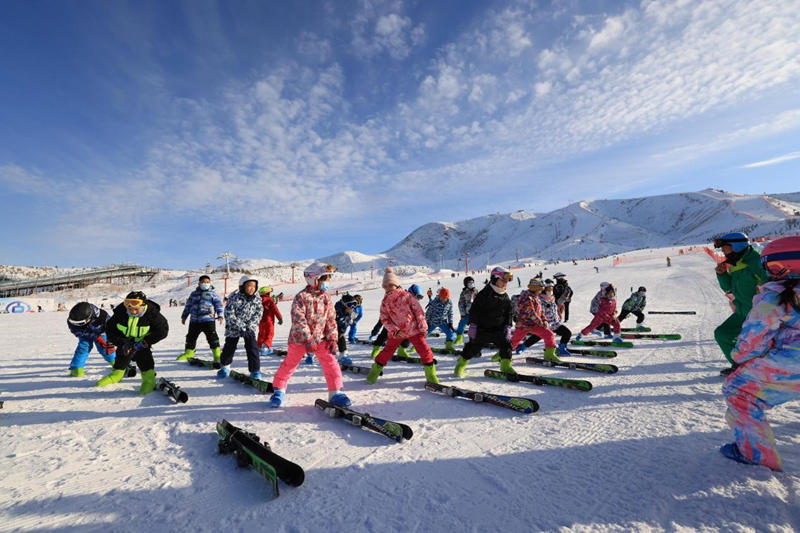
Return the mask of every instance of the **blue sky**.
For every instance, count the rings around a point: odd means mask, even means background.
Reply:
[[[5,2],[0,25],[0,192],[4,223],[0,228],[0,264],[88,266],[122,261],[177,268],[198,268],[228,249],[239,256],[285,260],[323,256],[347,249],[373,253],[386,250],[419,225],[436,220],[461,220],[499,211],[550,211],[577,200],[630,197],[717,188],[744,193],[800,191],[800,11],[795,1],[489,2],[476,1],[130,2],[108,1],[54,2]]]

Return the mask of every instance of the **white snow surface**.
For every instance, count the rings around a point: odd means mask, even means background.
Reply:
[[[162,308],[172,327],[168,338],[155,346],[156,370],[190,393],[188,404],[175,404],[159,392],[138,396],[139,376],[102,389],[93,384],[110,369],[95,351],[90,355],[84,379],[66,377],[76,339],[68,332],[65,313],[0,315],[0,453],[0,531],[140,531],[153,526],[159,531],[680,531],[800,531],[800,405],[793,402],[768,412],[786,470],[781,473],[729,461],[718,453],[719,446],[732,440],[721,393],[723,357],[713,339],[713,330],[731,311],[713,275],[713,262],[704,254],[685,254],[671,248],[630,253],[625,264],[612,268],[610,259],[534,266],[514,272],[525,281],[537,272],[565,271],[576,293],[568,325],[575,332],[589,322],[588,304],[602,280],[618,284],[621,301],[633,287],[648,286],[648,310],[697,310],[697,316],[650,315],[646,323],[657,332],[680,332],[681,342],[641,341],[612,360],[573,357],[575,361],[611,362],[621,368],[614,376],[525,365],[523,356],[514,356],[517,371],[590,380],[595,386],[590,393],[483,379],[484,368],[495,368],[488,351],[470,363],[468,380],[451,377],[456,358],[437,354],[440,380],[467,388],[531,397],[542,407],[530,415],[426,392],[421,366],[390,361],[377,385],[367,386],[363,376],[344,373],[345,390],[356,408],[412,426],[414,438],[401,444],[327,416],[314,408],[314,399],[327,396],[321,368],[300,366],[288,386],[288,408],[269,409],[267,396],[230,379],[217,380],[214,372],[173,361],[182,352],[186,328],[179,323],[180,308]],[[215,422],[224,418],[260,436],[273,450],[305,467],[306,482],[296,489],[281,483],[281,496],[275,499],[268,483],[252,469],[237,469],[234,457],[218,455]],[[362,293],[366,305],[359,336],[366,337],[377,318],[382,293],[367,273],[339,277],[333,287]],[[278,304],[287,319],[277,329],[276,346],[286,346],[290,301]],[[349,350],[357,364],[370,365],[369,346],[359,344]],[[457,298],[464,274],[439,279]],[[262,358],[264,379],[271,379],[281,358]],[[246,372],[246,358],[240,345],[232,368]],[[160,293],[158,300],[190,292],[185,286]],[[203,336],[198,340],[198,357],[211,358]],[[412,279],[436,290],[436,278],[418,276]],[[444,345],[441,337],[428,339],[434,347]],[[486,274],[475,274],[479,287]]]

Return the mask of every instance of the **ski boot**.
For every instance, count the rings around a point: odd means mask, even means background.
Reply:
[[[455,339],[454,344],[463,344],[463,334],[458,334]]]
[[[382,349],[383,347],[378,345],[373,347],[371,354],[372,359],[375,359]]]
[[[348,356],[346,352],[344,352],[339,356],[338,361],[339,364],[352,365],[352,361],[350,357]]]
[[[544,351],[544,356],[543,358],[548,361],[557,362],[561,362],[560,358],[556,355],[556,349],[557,348],[554,347],[550,348],[546,348]]]
[[[220,362],[221,353],[221,349],[218,345],[217,347],[213,348],[212,349],[213,362],[218,363]]]
[[[579,333],[575,336],[574,340],[577,342],[581,342],[583,337],[584,336],[580,333]]]
[[[279,389],[275,389],[270,399],[270,408],[279,408],[285,405],[286,402],[285,391]]]
[[[491,357],[492,362],[500,362],[501,360],[500,353],[498,352]]]
[[[624,342],[621,336],[619,335],[617,335],[612,338],[612,342],[615,343],[622,343]]]
[[[565,343],[561,343],[557,345],[556,355],[561,356],[569,356],[573,355],[568,351],[567,345]]]
[[[195,349],[190,349],[186,348],[184,353],[178,356],[176,360],[177,361],[185,361],[192,357],[194,357],[195,353]]]
[[[449,353],[454,353],[454,341],[448,340],[445,343],[445,350]]]
[[[396,355],[401,358],[406,359],[410,356],[409,355],[406,349],[406,348],[401,345],[397,348]]]
[[[500,364],[500,370],[507,373],[512,374],[516,374],[515,370],[512,366],[512,362],[510,358],[508,359],[501,359]]]
[[[142,372],[142,379],[139,391],[139,394],[142,395],[148,394],[154,390],[156,385],[156,374],[153,368]]]
[[[374,362],[366,378],[366,382],[369,384],[375,384],[382,371],[383,367],[380,363]]]
[[[638,331],[646,331],[648,328],[643,324],[645,323],[637,323],[636,327],[634,328]]]
[[[218,377],[217,378],[221,379],[229,377],[230,373],[230,365],[224,365],[226,366],[221,366],[216,375]]]
[[[262,378],[262,374],[259,369],[254,371],[250,372],[250,377],[253,379],[261,380]]]
[[[309,365],[309,366],[314,364],[314,360],[313,355],[314,354],[308,353],[305,358],[303,362],[304,365]]]
[[[605,339],[613,339],[614,337],[611,333],[603,335],[604,340]],[[614,342],[616,342],[615,340]]]
[[[333,405],[346,408],[351,406],[352,402],[345,394],[339,391],[329,391],[329,402]]]
[[[113,369],[110,375],[104,377],[97,381],[96,386],[101,387],[117,383],[121,381],[125,374],[125,370]]]
[[[426,381],[432,383],[439,384],[438,378],[436,374],[436,369],[435,364],[432,363],[423,365],[425,375],[426,377]]]
[[[83,377],[84,375],[84,368],[73,368],[75,369],[70,369],[70,376],[73,377]]]
[[[515,354],[519,355],[520,354],[525,351],[528,347],[523,343],[520,343],[516,349],[515,350]]]
[[[454,376],[460,378],[464,378],[466,373],[466,368],[470,360],[459,357],[456,363],[454,370]]]

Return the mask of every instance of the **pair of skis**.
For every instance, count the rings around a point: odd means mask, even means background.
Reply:
[[[344,407],[335,405],[322,399],[315,400],[315,407],[324,412],[331,418],[342,418],[353,425],[373,431],[397,442],[401,442],[412,438],[414,432],[408,425],[373,416],[365,412],[360,412]]]
[[[634,347],[633,343],[628,341],[618,342],[598,340],[573,340],[569,343],[572,345],[583,346],[605,346],[623,348],[632,348]]]
[[[532,399],[521,397],[502,395],[478,391],[469,390],[450,385],[446,385],[430,382],[426,382],[425,387],[426,390],[447,396],[453,398],[464,398],[477,403],[484,403],[509,409],[520,413],[529,414],[536,412],[539,408],[539,403]]]

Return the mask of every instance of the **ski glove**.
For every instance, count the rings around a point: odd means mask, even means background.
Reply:
[[[510,341],[510,340],[512,336],[512,330],[511,326],[505,326],[504,329],[504,336],[506,340]]]
[[[278,320],[278,324],[281,325],[283,324],[283,322],[282,318],[279,318]]]
[[[467,334],[470,339],[475,339],[477,335],[477,324],[470,324],[468,330]]]
[[[149,348],[149,344],[144,340],[138,342],[134,345],[134,349],[137,351]]]

